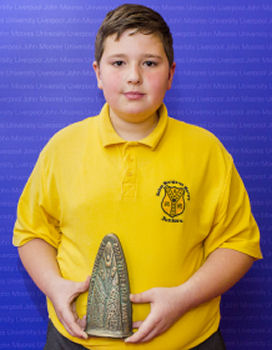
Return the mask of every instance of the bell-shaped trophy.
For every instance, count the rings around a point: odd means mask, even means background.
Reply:
[[[126,338],[132,334],[132,308],[129,296],[130,292],[128,275],[126,263],[122,248],[119,240],[115,234],[108,234],[103,239],[99,248],[95,261],[90,282],[87,307],[87,314],[86,333],[91,336],[118,338]]]

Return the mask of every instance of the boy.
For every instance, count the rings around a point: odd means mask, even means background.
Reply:
[[[225,349],[224,344],[218,330],[220,317],[219,307],[220,295],[230,288],[247,272],[254,260],[261,258],[258,229],[251,213],[248,197],[230,156],[216,138],[205,130],[171,119],[163,103],[164,95],[171,86],[175,68],[173,59],[172,38],[168,27],[159,14],[144,6],[130,4],[118,7],[107,15],[97,34],[94,68],[99,88],[103,90],[106,101],[100,115],[67,127],[53,137],[43,150],[18,204],[18,216],[14,232],[14,244],[19,247],[19,253],[25,267],[37,285],[47,296],[50,321],[46,349],[124,349],[128,348],[167,349]],[[87,337],[84,328],[89,277],[99,245],[104,235],[111,232],[117,233],[125,252],[131,284],[134,328],[138,328],[136,333],[124,341],[104,338]]]

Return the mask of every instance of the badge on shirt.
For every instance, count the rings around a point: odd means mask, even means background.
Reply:
[[[162,190],[164,190],[164,194],[161,203],[161,207],[164,214],[162,218],[163,221],[172,222],[183,222],[180,215],[184,213],[186,206],[186,201],[190,201],[190,195],[188,187],[182,183],[177,181],[164,181],[162,185],[159,188],[157,192],[157,196],[161,195]]]

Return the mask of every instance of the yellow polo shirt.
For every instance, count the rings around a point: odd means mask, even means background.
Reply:
[[[108,232],[117,234],[121,242],[127,263],[132,293],[138,293],[154,287],[167,287],[176,286],[184,282],[202,265],[209,254],[219,247],[234,249],[257,258],[261,258],[258,228],[252,215],[247,194],[230,156],[219,141],[209,131],[169,118],[165,105],[161,105],[159,122],[150,135],[137,142],[126,142],[117,135],[110,123],[107,103],[99,115],[74,124],[58,132],[49,142],[43,150],[24,190],[18,205],[18,217],[15,225],[13,243],[17,247],[35,238],[43,239],[58,249],[57,258],[63,278],[82,282],[91,274],[95,258],[102,239]],[[196,346],[217,330],[220,318],[219,297],[186,313],[168,331],[146,344],[140,345],[125,344],[122,340],[90,337],[87,341],[71,337],[57,319],[52,304],[48,301],[49,316],[58,330],[66,337],[90,349],[130,349],[135,348],[161,350],[187,349]],[[150,305],[133,305],[133,321],[146,319]],[[86,312],[87,292],[77,299],[77,310],[81,318]]]

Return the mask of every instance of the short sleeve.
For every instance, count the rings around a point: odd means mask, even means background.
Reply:
[[[61,233],[59,228],[60,224],[59,219],[59,210],[57,189],[54,183],[54,178],[51,169],[46,163],[43,150],[38,160],[31,175],[28,180],[19,200],[17,210],[17,219],[14,226],[13,245],[20,246],[35,238],[39,238],[44,240],[51,245],[55,247],[58,247],[60,241]]]
[[[260,248],[260,235],[258,227],[252,213],[249,198],[244,185],[232,161],[231,163],[220,195],[215,217],[211,230],[204,243],[205,259],[213,251],[218,248],[227,248],[236,250],[258,259],[262,258],[262,254]]]

